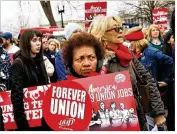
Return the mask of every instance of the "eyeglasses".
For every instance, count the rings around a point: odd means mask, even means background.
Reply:
[[[123,30],[123,27],[116,27],[112,28],[105,31],[108,32],[114,30],[119,33],[120,32]]]

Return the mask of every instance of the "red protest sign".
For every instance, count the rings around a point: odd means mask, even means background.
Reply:
[[[79,84],[75,82],[71,81],[62,81],[55,84],[53,84],[47,92],[45,96],[44,102],[43,109],[44,118],[48,125],[54,130],[65,130],[63,131],[70,130],[86,130],[90,121],[91,117],[91,109],[92,107],[90,98],[88,94],[84,88]]]
[[[165,28],[163,29],[167,29],[168,15],[168,9],[166,8],[157,8],[159,9],[154,9],[152,12],[153,19],[153,23],[159,25],[159,26]]]
[[[26,117],[28,121],[28,123],[30,127],[34,127],[41,126],[42,110],[43,98],[46,91],[51,86],[49,85],[46,85],[42,86],[38,86],[26,88],[24,90],[24,106]],[[5,91],[7,92],[0,92],[0,106],[2,109],[3,115],[2,113],[3,119],[5,130],[8,130],[17,129],[17,126],[14,120],[13,106],[11,100],[11,92],[9,91]]]
[[[100,14],[105,15],[106,15],[107,9],[107,2],[88,2],[90,3],[85,3],[85,26],[87,29],[94,18],[96,16]]]
[[[114,131],[118,130],[119,131],[139,131],[140,129],[137,114],[136,109],[133,92],[129,73],[128,71],[123,71],[125,72],[119,72],[111,74],[102,75],[80,79],[73,80],[79,83],[84,87],[86,88],[90,96],[92,103],[92,119],[89,125],[89,130],[100,130],[104,131],[105,130]]]

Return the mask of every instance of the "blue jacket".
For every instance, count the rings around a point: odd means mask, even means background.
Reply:
[[[56,54],[56,62],[55,66],[58,77],[58,80],[65,80],[67,75],[66,74],[65,70],[65,66],[63,62],[63,59],[61,54],[61,50],[59,50]]]
[[[170,57],[164,54],[160,51],[157,49],[150,46],[147,46],[144,50],[140,58],[139,59],[140,62],[144,65],[147,70],[149,70],[152,75],[155,79],[157,81],[163,81],[169,84],[169,83],[173,81],[173,59]]]

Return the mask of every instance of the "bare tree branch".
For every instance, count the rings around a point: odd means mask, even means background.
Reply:
[[[50,1],[40,1],[40,3],[47,18],[51,26],[57,26],[57,25],[54,18],[51,7]]]
[[[137,5],[132,3],[126,2],[124,3],[128,6],[131,6],[132,10],[133,8],[135,9],[134,12],[130,13],[131,12],[127,13],[127,11],[130,11],[126,9],[128,8],[126,8],[122,10],[126,11],[121,13],[132,15],[136,17],[134,18],[141,18],[141,16],[144,16],[146,20],[147,20],[149,24],[152,24],[153,23],[152,16],[152,11],[157,8],[170,8],[170,5],[174,5],[175,3],[175,1],[150,1],[146,0],[144,1],[139,1],[139,4]]]

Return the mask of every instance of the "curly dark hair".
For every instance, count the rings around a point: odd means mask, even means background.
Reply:
[[[64,42],[62,50],[63,60],[64,58],[64,63],[69,67],[71,67],[73,63],[72,64],[73,60],[73,53],[74,49],[79,48],[83,46],[91,46],[95,49],[95,53],[97,58],[97,60],[101,60],[103,58],[105,50],[104,49],[99,41],[92,35],[85,32],[81,32],[80,34],[77,34],[73,36],[68,40]]]

